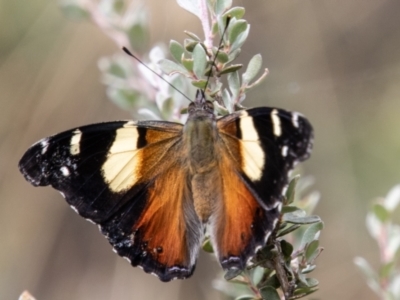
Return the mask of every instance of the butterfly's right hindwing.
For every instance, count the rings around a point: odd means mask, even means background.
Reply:
[[[223,184],[223,200],[221,206],[216,212],[212,229],[215,247],[222,266],[226,269],[243,269],[259,247],[264,246],[279,220],[283,191],[288,182],[289,172],[297,162],[305,160],[309,155],[312,145],[313,131],[309,122],[299,114],[275,108],[259,107],[230,114],[218,120],[217,125],[219,129],[219,151],[222,158],[219,162],[219,166]]]

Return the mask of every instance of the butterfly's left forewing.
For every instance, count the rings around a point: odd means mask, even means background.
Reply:
[[[82,216],[98,224],[118,254],[130,260],[132,265],[141,267],[147,272],[156,274],[161,280],[166,281],[176,278],[186,278],[192,274],[203,229],[195,213],[188,184],[186,167],[181,159],[181,153],[183,148],[181,139],[182,125],[168,122],[141,121],[143,122],[114,122],[90,125],[68,131],[40,141],[31,147],[22,158],[19,166],[26,179],[34,185],[50,185],[61,192],[71,206]]]
[[[263,246],[274,228],[279,217],[282,199],[282,193],[288,181],[288,173],[296,163],[306,159],[311,151],[313,134],[311,124],[299,114],[273,108],[261,107],[238,112],[229,115],[218,120],[219,138],[218,148],[220,155],[219,167],[223,183],[223,201],[213,217],[213,224],[212,228],[214,243],[222,266],[227,269],[234,268],[243,269],[248,261],[254,254],[258,247]]]

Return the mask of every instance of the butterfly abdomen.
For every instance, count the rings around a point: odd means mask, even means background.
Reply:
[[[183,133],[183,139],[187,147],[187,161],[189,169],[192,193],[195,210],[199,218],[203,222],[207,222],[215,207],[215,203],[220,199],[221,191],[221,180],[218,168],[218,157],[215,146],[218,133],[215,120],[207,117],[202,116],[189,119],[184,128]]]

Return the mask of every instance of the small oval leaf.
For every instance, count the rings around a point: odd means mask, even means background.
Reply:
[[[197,35],[189,31],[185,30],[184,33],[190,37],[192,39],[196,41],[200,42],[201,40]]]
[[[185,39],[184,42],[184,48],[189,52],[193,52],[194,49],[199,42],[197,41],[196,41],[189,39]]]
[[[193,59],[189,58],[184,58],[183,55],[181,61],[183,65],[189,72],[193,72],[193,66],[194,64]]]
[[[281,300],[281,299],[277,291],[272,287],[268,286],[261,289],[260,288],[260,292],[261,294],[263,299],[274,300]]]
[[[250,26],[249,24],[246,28],[246,30],[240,33],[236,39],[231,43],[230,51],[232,52],[240,48],[246,40],[248,36],[250,30]]]
[[[226,16],[235,17],[236,19],[240,19],[244,16],[245,12],[245,8],[241,7],[234,7],[230,9],[223,14],[223,18],[224,20],[228,17]]]
[[[172,56],[177,62],[181,62],[182,56],[183,52],[184,54],[184,49],[182,45],[178,42],[174,40],[171,40],[169,45],[169,49]]]
[[[317,222],[309,226],[304,233],[302,237],[301,243],[301,247],[303,247],[307,244],[309,244],[313,241],[317,239],[320,231],[323,229],[324,225],[325,224],[321,221],[319,222]]]
[[[296,224],[311,224],[319,222],[321,222],[321,221],[320,217],[315,215],[309,216],[300,217],[295,214],[297,211],[296,212],[284,214],[283,216],[283,220],[289,223]]]
[[[245,72],[242,76],[243,82],[243,84],[247,85],[247,84],[254,79],[259,72],[261,68],[262,64],[262,57],[260,54],[256,54],[258,55],[253,56],[248,65]]]
[[[281,245],[282,253],[285,259],[289,259],[290,258],[293,251],[293,245],[284,240],[283,239],[280,243]]]
[[[193,51],[193,59],[194,63],[193,67],[193,71],[197,78],[201,79],[204,75],[207,63],[207,57],[204,49],[200,43],[198,43],[195,47]]]
[[[288,227],[279,232],[278,231],[277,237],[281,237],[287,234],[296,230],[300,227],[301,227],[301,224],[295,224],[293,225]]]
[[[248,29],[248,25],[247,21],[243,20],[238,20],[233,23],[232,24],[229,29],[229,34],[228,38],[231,45],[232,45],[239,35],[246,31],[247,27]]]
[[[188,76],[190,75],[186,69],[180,65],[170,60],[167,59],[163,59],[159,61],[158,64],[162,71],[167,74],[180,73],[185,75]]]
[[[217,0],[215,6],[215,11],[216,15],[220,15],[225,12],[228,8],[232,6],[232,0]]]
[[[202,89],[204,89],[206,87],[207,81],[205,80],[194,80],[190,82],[193,83],[191,84],[197,88]]]
[[[312,261],[312,260],[316,255],[318,250],[319,242],[318,240],[313,240],[307,247],[305,252],[305,256],[308,262]]]
[[[219,72],[219,75],[228,74],[228,73],[232,73],[242,68],[244,66],[241,64],[233,64],[235,65],[231,65],[225,68]]]
[[[227,79],[229,88],[232,94],[232,99],[234,103],[235,101],[238,97],[240,89],[240,82],[239,75],[237,71],[232,72],[234,73],[229,73]]]
[[[178,5],[180,6],[189,12],[200,18],[200,9],[197,0],[177,0]]]

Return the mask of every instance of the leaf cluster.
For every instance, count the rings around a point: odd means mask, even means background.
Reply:
[[[395,216],[400,203],[400,184],[391,189],[387,196],[374,201],[366,218],[366,225],[370,234],[375,240],[379,246],[381,265],[376,272],[365,259],[357,256],[354,260],[355,265],[358,267],[364,276],[368,285],[381,299],[388,300],[400,299],[400,271],[398,265],[400,254],[400,225],[395,223]]]

